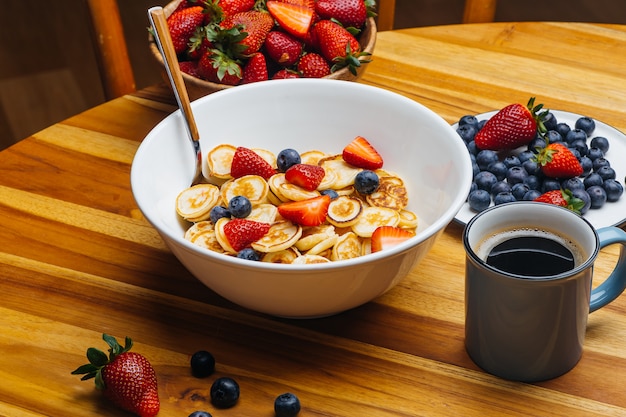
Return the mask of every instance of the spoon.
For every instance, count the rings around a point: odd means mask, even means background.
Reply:
[[[175,95],[176,100],[185,120],[185,125],[196,156],[196,170],[191,185],[192,186],[200,183],[207,182],[203,174],[202,168],[203,162],[198,129],[192,111],[189,98],[180,69],[167,23],[166,17],[162,7],[156,6],[148,9],[148,17],[153,29],[153,34],[158,48],[164,60],[166,71]]]

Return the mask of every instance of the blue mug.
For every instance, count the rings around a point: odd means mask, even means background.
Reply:
[[[608,304],[621,294],[626,287],[626,232],[616,227],[608,227],[597,230],[584,218],[569,210],[553,205],[534,202],[517,202],[492,207],[478,214],[467,223],[463,235],[463,241],[466,253],[465,308],[465,343],[468,354],[477,365],[491,374],[513,381],[535,382],[554,378],[571,370],[581,358],[588,314]],[[487,263],[496,246],[504,241],[527,235],[545,239],[553,239],[572,253],[572,266],[563,271],[533,271],[532,275]],[[619,260],[609,277],[598,288],[592,289],[593,264],[601,248],[613,244],[622,244]],[[521,249],[512,244],[509,253],[514,264],[521,259]],[[527,268],[523,261],[516,266],[525,272]],[[549,264],[538,262],[538,269],[548,268]]]

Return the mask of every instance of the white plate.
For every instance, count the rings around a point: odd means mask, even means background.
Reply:
[[[612,167],[616,172],[616,179],[624,186],[626,174],[626,135],[614,128],[606,124],[594,119],[596,127],[589,140],[596,136],[603,136],[607,138],[610,145],[609,150],[605,156],[610,162]],[[603,207],[599,209],[591,209],[583,216],[597,229],[608,226],[619,225],[626,222],[626,193],[624,193],[618,201],[605,203]],[[554,115],[559,123],[562,122],[566,123],[573,129],[576,121],[581,115],[564,111],[550,110]],[[465,225],[477,213],[471,210],[466,202],[455,217],[455,221]],[[494,115],[496,111],[484,113],[476,116],[478,120],[488,119]],[[522,147],[511,153],[519,153],[526,149],[526,147]],[[457,129],[457,124],[453,124],[453,128]]]

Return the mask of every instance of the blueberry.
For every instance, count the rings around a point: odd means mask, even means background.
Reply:
[[[258,261],[262,258],[258,252],[251,248],[245,248],[238,252],[236,256],[237,258],[252,261]]]
[[[529,175],[524,179],[523,183],[529,187],[529,189],[534,189],[538,190],[541,188],[542,182],[542,181],[538,176],[534,175]]]
[[[466,144],[468,151],[471,155],[477,155],[480,151],[476,145],[474,141],[472,141]]]
[[[575,177],[562,181],[561,186],[562,189],[573,191],[577,189],[581,189],[584,190],[585,188],[583,181],[579,178]]]
[[[471,209],[478,212],[482,211],[489,207],[491,202],[491,198],[490,194],[486,191],[479,188],[478,190],[471,192],[468,197],[468,203]]]
[[[560,182],[558,180],[551,178],[547,178],[543,181],[542,186],[540,191],[543,193],[553,190],[557,190],[561,188]]]
[[[536,190],[530,190],[524,195],[522,200],[525,201],[532,201],[539,197],[542,193],[540,191]]]
[[[210,221],[215,224],[219,219],[223,217],[230,218],[231,214],[226,207],[222,206],[214,206],[211,210],[209,214]]]
[[[470,193],[478,189],[478,188],[475,182],[472,182],[470,186]]]
[[[522,165],[522,163],[518,157],[514,155],[508,155],[503,159],[503,163],[505,164],[507,168],[510,168],[514,166],[518,166]]]
[[[274,405],[274,409],[276,417],[295,417],[300,411],[301,407],[300,402],[298,398],[295,394],[289,393],[285,393],[278,396],[275,400]]]
[[[474,181],[477,185],[480,190],[490,191],[492,186],[497,182],[496,176],[492,173],[488,171],[481,171],[474,177]]]
[[[475,161],[473,162],[472,163],[472,169],[473,173],[472,176],[475,177],[480,171],[480,169]]]
[[[374,193],[378,189],[379,185],[379,179],[378,175],[374,172],[370,170],[364,170],[359,172],[355,178],[354,185],[355,190],[360,193],[368,195]]]
[[[532,153],[537,153],[546,146],[546,142],[544,138],[537,137],[531,141],[527,146],[527,150],[534,152]]]
[[[488,119],[484,119],[479,121],[477,127],[478,131],[479,131],[483,128],[486,123],[487,123]]]
[[[574,148],[568,148],[572,154],[576,157],[576,159],[580,160],[581,156],[582,157],[578,149]]]
[[[477,118],[473,115],[466,115],[464,116],[463,116],[459,119],[458,124],[460,126],[468,125],[476,128],[477,127],[479,122]]]
[[[595,185],[590,187],[586,190],[590,197],[591,201],[591,209],[599,209],[604,205],[607,200],[607,194],[602,186]]]
[[[607,194],[607,201],[612,202],[619,200],[624,190],[622,184],[618,181],[614,179],[608,179],[604,181],[602,186]]]
[[[588,193],[583,189],[574,189],[576,190],[571,190],[573,196],[583,201],[583,207],[580,208],[580,214],[583,215],[590,209],[591,205],[591,199]]]
[[[513,167],[509,168],[507,175],[507,181],[512,185],[517,183],[524,182],[524,180],[528,175],[528,174],[524,168],[520,166],[516,166],[518,167]]]
[[[456,130],[457,133],[462,139],[465,143],[468,143],[474,140],[475,134],[476,136],[477,131],[476,127],[472,125],[464,124],[466,125],[459,125],[459,126]]]
[[[495,151],[489,150],[482,150],[477,153],[476,157],[476,161],[481,170],[486,170],[490,164],[498,161],[498,155]]]
[[[594,186],[600,186],[603,184],[603,180],[601,176],[597,173],[594,172],[588,176],[583,180],[584,185],[586,189],[591,187]]]
[[[586,132],[580,129],[572,129],[574,130],[570,130],[564,138],[566,143],[570,144],[574,142],[574,141],[581,140],[586,141],[587,137],[587,136]]]
[[[586,156],[588,152],[588,147],[586,141],[582,140],[577,140],[569,144],[569,148],[577,150],[580,156]]]
[[[607,138],[600,136],[591,139],[590,146],[598,148],[603,151],[602,152],[606,154],[608,152],[609,148],[609,142]]]
[[[228,205],[228,209],[232,216],[238,218],[245,218],[250,214],[252,209],[252,205],[249,199],[244,196],[235,196],[229,201]]]
[[[522,166],[526,171],[529,175],[539,176],[542,175],[541,166],[535,161],[531,159],[526,161],[522,164]]]
[[[280,172],[284,172],[290,167],[296,164],[301,163],[301,159],[300,155],[295,149],[288,148],[279,152],[277,156],[277,167]]]
[[[558,122],[556,118],[553,113],[548,111],[544,113],[543,120],[544,127],[549,131],[555,129]]]
[[[240,394],[240,389],[238,383],[233,379],[229,377],[220,377],[214,381],[210,389],[210,395],[212,404],[216,407],[221,408],[228,408],[234,406],[238,401]]]
[[[512,196],[513,195],[517,201],[522,200],[525,194],[529,191],[530,191],[530,187],[526,184],[522,183],[517,183],[516,185],[515,183],[511,189]]]
[[[595,172],[605,181],[609,179],[615,179],[616,177],[616,173],[614,169],[609,166],[602,166]]]
[[[593,168],[593,161],[587,156],[583,156],[580,158],[580,162],[582,169],[583,167],[583,171],[582,176],[586,176],[590,174]]]
[[[535,155],[535,153],[529,150],[526,150],[517,155],[518,159],[519,159],[521,164],[522,164],[528,160],[533,158]]]
[[[595,129],[595,122],[592,118],[586,117],[581,117],[575,121],[575,128],[581,130],[585,132],[587,136],[591,135]]]
[[[511,186],[505,181],[497,181],[492,187],[490,191],[491,196],[496,196],[497,194],[504,193],[510,193],[511,191]]]
[[[517,201],[511,192],[504,192],[497,194],[494,198],[494,205],[498,205],[506,203],[513,202]]]
[[[564,141],[564,140],[560,133],[555,130],[548,130],[545,135],[545,139],[550,143],[559,143]]]
[[[325,190],[321,190],[320,193],[322,195],[329,195],[332,201],[333,200],[339,197],[338,193],[335,190],[331,189],[323,189]]]
[[[587,155],[592,161],[599,158],[603,158],[604,157],[604,153],[600,148],[592,146],[588,150]]]
[[[499,181],[501,181],[505,179],[508,171],[508,167],[506,166],[504,162],[498,161],[497,161],[487,166],[487,171],[488,171],[494,174],[498,180]]]
[[[205,411],[194,411],[187,417],[211,417],[213,416],[209,413]]]
[[[609,166],[610,168],[610,164],[609,160],[603,157],[602,158],[598,158],[593,161],[593,169],[594,171],[598,171],[601,167],[605,166]]]
[[[561,135],[564,140],[566,136],[570,131],[572,129],[565,123],[557,123],[554,130],[555,130]]]
[[[203,378],[208,376],[212,374],[215,370],[215,360],[213,356],[209,351],[201,350],[194,353],[191,358],[190,363],[191,368],[193,376],[199,378]]]

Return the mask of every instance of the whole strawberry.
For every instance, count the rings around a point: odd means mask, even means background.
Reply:
[[[350,27],[361,28],[364,24],[367,18],[367,9],[364,0],[318,0],[315,5],[315,10],[322,19],[334,19],[340,22],[345,27]]]
[[[584,201],[576,197],[568,190],[553,190],[545,192],[534,200],[535,202],[539,202],[556,205],[567,208],[575,212],[580,214],[580,211],[584,205]]]
[[[321,78],[326,76],[330,74],[330,67],[324,58],[320,55],[316,53],[312,52],[306,54],[301,57],[297,64],[297,68],[301,75],[306,78]]]
[[[334,63],[331,69],[331,72],[347,67],[352,74],[356,75],[356,70],[363,63],[370,62],[366,57],[371,54],[361,51],[361,47],[356,38],[345,28],[331,20],[320,20],[312,29],[314,38],[321,55],[328,61]]]
[[[243,69],[243,76],[240,84],[245,84],[255,82],[264,81],[268,80],[268,72],[266,59],[264,55],[260,52],[256,52],[249,58],[245,65]]]
[[[545,134],[546,130],[542,120],[547,112],[547,110],[541,111],[543,104],[534,105],[535,98],[533,96],[526,106],[518,103],[511,104],[503,108],[488,120],[484,126],[476,135],[474,139],[477,147],[482,150],[494,150],[513,149],[523,145],[526,145],[536,137],[537,132]]]
[[[95,378],[96,387],[102,391],[104,395],[116,405],[141,417],[152,417],[158,414],[160,407],[160,403],[158,395],[156,374],[150,363],[143,355],[133,352],[129,352],[132,347],[132,340],[126,336],[124,347],[120,346],[115,338],[103,333],[103,339],[109,346],[109,356],[97,348],[89,348],[86,353],[90,363],[81,366],[71,373],[84,376],[80,380]]]
[[[219,34],[217,39],[208,38],[216,43],[221,43],[222,51],[234,57],[240,57],[247,56],[259,51],[263,45],[266,37],[275,23],[269,13],[262,11],[251,10],[243,12],[237,13],[224,19],[220,24],[221,29],[228,31],[230,29],[241,28],[239,33],[246,34],[242,39],[234,43],[224,42],[224,39],[220,38],[221,34]]]
[[[278,31],[272,31],[266,36],[264,47],[267,54],[270,59],[284,67],[289,67],[296,63],[302,53],[303,47],[302,42],[298,41],[292,36],[286,33]]]
[[[582,166],[576,157],[569,148],[559,143],[552,143],[543,148],[535,157],[535,161],[540,165],[542,173],[549,177],[563,179],[567,179],[579,176],[584,172]]]
[[[203,7],[199,6],[192,6],[176,11],[167,18],[167,23],[175,50],[177,54],[183,53],[187,50],[190,39],[196,31],[197,27],[203,23],[205,16],[203,12]]]

